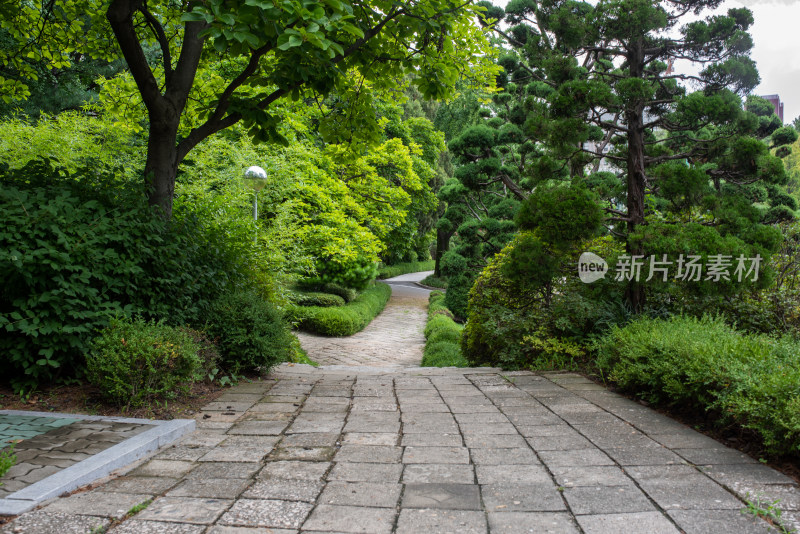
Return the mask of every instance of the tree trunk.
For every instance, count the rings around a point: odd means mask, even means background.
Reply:
[[[148,201],[150,205],[159,207],[164,217],[168,219],[172,217],[173,199],[177,171],[179,162],[176,142],[178,126],[178,120],[165,121],[163,117],[155,120],[151,115],[147,157],[145,167],[145,177],[149,186],[148,195]]]
[[[644,135],[644,120],[643,116],[644,104],[641,99],[626,103],[625,116],[627,127],[628,148],[627,159],[627,228],[629,234],[635,231],[636,227],[644,222],[645,187],[646,179],[644,157],[645,144]],[[644,70],[644,41],[640,38],[631,43],[628,60],[629,64],[629,74],[631,78],[642,78]],[[625,293],[627,302],[635,312],[640,312],[645,302],[645,294],[643,285],[635,279],[630,279]],[[626,252],[631,256],[644,254],[640,246],[632,246],[629,239],[626,245]]]
[[[449,250],[450,240],[452,236],[452,233],[443,231],[437,228],[436,234],[437,238],[434,275],[436,278],[441,277],[440,264],[441,257]]]
[[[147,4],[142,0],[111,0],[106,15],[133,78],[148,112],[149,124],[148,150],[145,166],[145,179],[148,186],[148,200],[151,205],[159,207],[164,217],[168,219],[172,216],[173,196],[178,165],[189,150],[203,138],[195,139],[192,145],[179,152],[177,138],[180,119],[194,81],[202,51],[204,38],[199,37],[205,23],[185,22],[179,58],[173,66],[168,40],[155,19],[147,10]],[[164,92],[155,76],[142,46],[135,21],[136,13],[146,17],[150,16],[149,22],[156,32],[164,60]]]

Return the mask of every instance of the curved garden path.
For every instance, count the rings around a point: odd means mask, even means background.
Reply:
[[[792,479],[663,415],[612,392],[577,374],[512,372],[491,368],[418,368],[425,295],[398,281],[388,308],[365,332],[346,341],[302,336],[312,358],[330,365],[281,364],[264,380],[237,384],[196,416],[196,431],[104,484],[49,503],[0,528],[0,534],[83,534],[108,528],[112,534],[423,534],[506,534],[529,533],[576,534],[748,534],[778,532],[766,521],[743,514],[747,499],[770,503],[778,498],[787,527],[800,527],[800,489]]]
[[[382,281],[390,284],[392,288],[392,295],[384,310],[362,331],[352,336],[338,338],[321,336],[300,332],[296,334],[311,360],[323,366],[337,365],[381,367],[399,367],[420,366],[425,342],[423,332],[426,322],[429,291],[414,284],[427,276],[432,272],[422,272],[405,275]]]

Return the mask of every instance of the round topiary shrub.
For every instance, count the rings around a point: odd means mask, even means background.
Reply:
[[[271,367],[280,362],[290,360],[292,352],[291,333],[280,312],[270,303],[253,291],[241,291],[224,295],[213,303],[207,317],[207,330],[216,340],[221,352],[221,365],[231,372],[253,371],[268,372]]]
[[[99,387],[104,396],[121,406],[136,407],[158,398],[174,398],[177,392],[186,392],[190,384],[200,377],[202,366],[198,352],[200,348],[190,332],[162,324],[136,319],[115,319],[92,341],[87,359],[87,376],[90,382]]]

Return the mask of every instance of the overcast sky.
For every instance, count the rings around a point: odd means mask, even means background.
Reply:
[[[800,0],[726,0],[724,9],[745,6],[753,11],[755,22],[750,32],[754,41],[752,57],[756,61],[761,78],[761,85],[756,89],[756,94],[779,94],[784,106],[784,122],[789,123],[800,114],[800,41],[798,37],[800,21]]]

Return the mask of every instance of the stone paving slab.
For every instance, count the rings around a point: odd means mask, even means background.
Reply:
[[[5,428],[0,434],[0,443],[14,443],[14,451],[17,461],[0,480],[0,498],[5,498],[63,469],[78,463],[118,443],[147,430],[150,426],[139,423],[120,423],[109,421],[88,421],[67,417],[62,418],[4,414],[0,412],[0,424]]]
[[[5,410],[0,412],[6,436],[19,436],[33,433],[32,437],[15,441],[15,455],[18,461],[0,480],[0,514],[15,515],[31,509],[43,501],[73,490],[106,476],[118,468],[124,467],[175,440],[195,427],[194,420],[157,421],[140,419]]]
[[[115,526],[110,532],[180,532],[212,534],[309,533],[490,533],[545,532],[614,534],[625,533],[750,533],[774,531],[766,521],[741,514],[750,495],[781,499],[788,527],[800,516],[800,488],[792,480],[759,463],[745,459],[687,427],[666,424],[667,434],[654,422],[663,417],[615,395],[588,387],[585,378],[572,374],[508,373],[493,369],[358,368],[281,365],[262,383],[233,388],[227,398],[253,394],[252,405],[221,426],[201,428],[123,476],[91,491],[56,501],[39,511],[24,514],[0,530],[4,534],[28,525],[61,521],[64,525],[107,524],[137,504],[153,500],[144,510]],[[289,416],[281,422],[246,419],[259,404],[287,404],[285,397],[292,397]],[[439,402],[447,411],[405,410],[412,391]],[[603,414],[594,422],[570,419],[576,414]],[[494,432],[476,432],[476,425],[503,425]],[[350,431],[347,426],[358,419],[373,424]],[[356,410],[372,402],[376,410]],[[332,395],[342,387],[350,396]],[[431,430],[415,433],[418,424]],[[467,407],[481,407],[476,411],[458,410]]]

